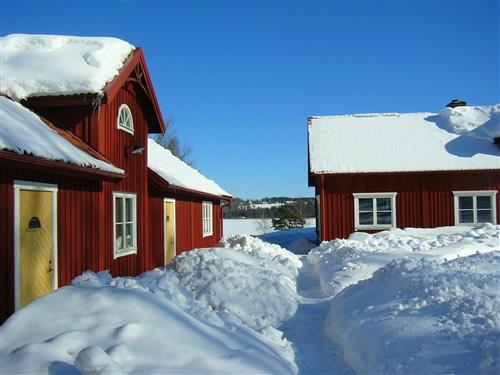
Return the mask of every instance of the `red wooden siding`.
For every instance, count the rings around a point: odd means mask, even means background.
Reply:
[[[14,191],[13,184],[15,180],[21,180],[33,182],[40,182],[58,185],[57,201],[58,209],[57,223],[58,227],[58,281],[60,286],[69,284],[73,278],[77,276],[87,269],[100,270],[99,265],[99,246],[97,238],[94,234],[99,232],[99,222],[98,209],[101,181],[77,179],[73,177],[50,175],[11,168],[1,168],[0,173],[0,234],[0,256],[2,260],[0,264],[0,297],[1,302],[0,315],[0,322],[14,311]]]
[[[154,266],[162,266],[164,261],[164,230],[163,225],[164,215],[163,208],[164,198],[175,198],[176,235],[176,254],[196,248],[216,246],[220,240],[222,209],[219,201],[212,198],[205,198],[175,193],[164,194],[150,188],[149,213],[149,227],[148,232],[150,236],[150,244],[155,262]],[[202,201],[211,201],[213,204],[213,235],[204,237],[202,231]]]
[[[397,227],[433,227],[454,225],[454,210],[453,191],[468,190],[500,190],[500,170],[492,171],[476,171],[425,173],[358,174],[352,175],[347,174],[316,176],[316,192],[321,195],[322,235],[321,240],[328,240],[336,238],[347,238],[354,230],[354,202],[353,193],[397,192],[396,201],[396,215]],[[497,194],[497,222],[500,222],[500,194]]]
[[[110,270],[113,275],[135,275],[149,268],[153,261],[146,233],[148,213],[147,166],[147,150],[139,154],[132,154],[131,152],[135,146],[147,146],[148,124],[141,104],[143,99],[141,94],[130,82],[122,87],[111,102],[101,106],[98,113],[99,121],[98,150],[114,165],[126,171],[127,177],[117,183],[109,182],[104,182],[100,205],[101,211],[101,224],[108,233],[100,238],[102,253],[101,263],[103,267]],[[137,242],[138,250],[136,255],[129,255],[113,259],[113,192],[120,192],[133,193],[137,195]],[[132,113],[134,128],[134,135],[117,128],[118,109],[123,104],[128,105]]]

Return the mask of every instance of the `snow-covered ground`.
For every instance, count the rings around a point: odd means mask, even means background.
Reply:
[[[230,236],[240,234],[259,235],[264,234],[258,225],[259,219],[224,219],[224,236]],[[315,227],[315,218],[308,218],[304,227],[306,228]],[[276,231],[272,229],[271,220],[272,219],[268,219],[268,233]]]
[[[325,242],[310,252],[304,262],[311,265],[318,276],[323,296],[334,296],[325,326],[325,334],[341,348],[346,362],[358,373],[377,373],[425,374],[446,373],[462,374],[485,373],[500,373],[500,259],[499,226],[485,224],[476,228],[451,227],[432,229],[395,229],[374,234],[354,233],[349,239]]]
[[[354,233],[349,239],[325,242],[311,250],[308,255],[297,255],[279,246],[248,235],[238,235],[224,238],[218,248],[197,250],[179,255],[168,269],[156,269],[136,277],[112,277],[106,271],[96,274],[88,272],[74,280],[73,284],[37,300],[11,317],[0,329],[0,373],[98,374],[113,373],[166,373],[367,374],[499,373],[500,331],[500,257],[499,226],[485,224],[477,228],[397,229],[374,234]],[[297,244],[298,232],[288,231],[271,235],[282,243]]]

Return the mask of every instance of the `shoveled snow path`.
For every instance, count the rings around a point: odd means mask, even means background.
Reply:
[[[323,374],[348,375],[355,373],[343,360],[342,352],[325,336],[324,331],[325,322],[330,306],[331,297],[326,298],[322,297],[319,280],[313,272],[312,267],[305,256],[301,256],[303,263],[297,279],[297,289],[302,298],[301,302],[294,317],[285,322],[280,328],[287,340],[293,343],[296,358],[295,362],[299,370],[298,375],[319,375]]]

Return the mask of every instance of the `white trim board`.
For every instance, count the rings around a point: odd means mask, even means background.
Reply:
[[[174,228],[173,232],[174,250],[174,258],[177,254],[176,245],[176,203],[175,199],[171,198],[164,198],[163,203],[163,219],[164,241],[164,264],[166,265],[168,264],[167,257],[167,240],[165,230],[165,224],[166,220],[165,203],[172,203],[174,204],[173,217],[173,228]]]

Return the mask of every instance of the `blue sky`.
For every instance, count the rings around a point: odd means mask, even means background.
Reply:
[[[499,1],[389,1],[385,2],[309,1],[230,2],[102,1],[1,1],[0,5],[1,14],[0,33],[36,33],[119,37],[143,48],[163,114],[175,117],[178,136],[193,148],[196,167],[235,196],[250,198],[266,196],[313,196],[313,190],[307,187],[307,153],[306,122],[308,116],[315,115],[372,112],[405,112],[438,111],[452,98],[463,98],[471,104],[491,104],[500,102]]]

